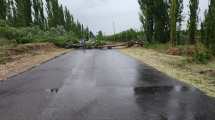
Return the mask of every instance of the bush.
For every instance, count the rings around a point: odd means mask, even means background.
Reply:
[[[79,41],[73,32],[66,32],[62,26],[58,26],[57,28],[52,28],[48,31],[44,31],[39,28],[38,26],[30,27],[26,27],[16,28],[5,25],[4,24],[4,23],[0,21],[0,26],[4,26],[5,27],[0,27],[0,37],[6,38],[6,39],[10,40],[14,39],[18,44],[23,44],[37,42],[49,42],[53,43],[58,46],[63,47],[65,47],[67,43],[73,44],[71,43],[76,43]]]
[[[30,34],[26,34],[25,36],[19,36],[16,40],[18,44],[22,44],[31,43],[32,41],[32,36],[33,38],[32,34],[28,33]]]
[[[6,21],[2,20],[0,20],[0,27],[6,27],[7,26]]]
[[[8,26],[4,27],[0,27],[0,36],[6,38],[10,40],[13,39],[15,39],[18,34],[16,29]]]
[[[197,63],[203,64],[207,64],[211,57],[209,53],[206,53],[203,52],[199,53],[195,53],[193,56],[193,61]]]
[[[204,64],[208,63],[208,62],[210,59],[212,55],[210,51],[202,44],[201,43],[197,43],[196,45],[194,54],[192,56],[192,60],[197,63]]]

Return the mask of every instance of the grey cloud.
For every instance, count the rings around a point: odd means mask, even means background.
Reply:
[[[112,25],[114,21],[115,22],[117,30],[117,32],[131,28],[138,29],[139,29],[141,25],[139,21],[139,17],[138,14],[139,10],[139,6],[137,0],[61,0],[62,4],[67,6],[70,10],[76,19],[77,19],[86,26],[89,26],[94,32],[95,33],[100,30],[104,31],[107,34],[111,34],[113,33],[113,29]],[[208,4],[208,0],[200,0],[200,10],[201,10],[200,14],[201,20],[203,17],[203,11],[207,8]],[[184,0],[185,8],[184,13],[185,15],[187,20],[188,10],[188,0]],[[184,26],[185,27],[186,26],[186,22],[185,21]]]

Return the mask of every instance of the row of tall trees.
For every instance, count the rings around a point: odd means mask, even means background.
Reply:
[[[146,38],[147,41],[150,42],[156,41],[164,43],[170,41],[171,45],[174,46],[181,43],[181,29],[184,16],[182,14],[184,6],[183,5],[183,0],[138,0],[141,8],[140,19],[142,23]],[[189,42],[191,44],[195,44],[195,37],[197,29],[198,17],[198,9],[199,1],[197,0],[190,0],[189,4],[190,12],[188,24]]]
[[[33,26],[35,25],[40,27],[41,29],[46,30],[57,27],[58,26],[63,26],[66,31],[69,32],[74,32],[77,36],[82,37],[92,37],[93,33],[88,29],[90,28],[85,28],[84,25],[79,22],[74,20],[73,16],[67,8],[62,6],[59,2],[58,0],[11,0],[0,0],[0,18],[1,20],[5,20],[8,24],[14,27],[26,27]],[[47,13],[47,15],[44,14]]]
[[[113,40],[117,41],[121,41],[125,42],[130,41],[135,41],[140,40],[141,41],[143,37],[143,33],[141,32],[136,31],[133,29],[128,29],[130,30],[123,31],[119,33],[113,35],[105,36],[104,39],[109,41]]]
[[[210,3],[208,11],[205,12],[205,18],[203,22],[201,24],[201,40],[207,47],[207,48],[211,49],[215,54],[215,0],[210,0]]]
[[[142,22],[145,33],[146,39],[149,42],[157,41],[162,42],[167,42],[165,41],[169,39],[169,18],[168,14],[169,10],[169,5],[168,1],[158,0],[138,0],[140,5],[141,10],[140,17],[141,22]]]

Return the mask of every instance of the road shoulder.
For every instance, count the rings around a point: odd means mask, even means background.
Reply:
[[[42,47],[32,52],[32,50],[29,51],[31,52],[27,52],[23,54],[12,55],[10,56],[14,59],[9,61],[4,63],[5,64],[0,64],[0,81],[5,80],[9,79],[8,78],[24,72],[37,66],[43,63],[53,59],[67,53],[71,51],[71,49],[66,49],[55,47],[57,46],[47,45],[49,46],[48,49]],[[44,45],[39,45],[42,46]]]
[[[138,60],[153,67],[158,70],[164,73],[173,78],[177,79],[193,86],[200,89],[200,90],[204,92],[208,95],[214,97],[215,97],[215,78],[208,75],[202,74],[200,72],[205,69],[205,70],[209,68],[211,65],[205,66],[207,65],[201,65],[193,64],[187,65],[182,62],[184,62],[186,58],[181,56],[177,56],[169,55],[155,51],[156,50],[141,48],[129,48],[125,49],[122,49],[119,51]],[[210,63],[213,64],[215,63]]]

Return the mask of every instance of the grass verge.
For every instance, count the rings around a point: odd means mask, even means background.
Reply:
[[[143,48],[129,48],[125,49],[122,49],[121,52],[126,54],[139,60],[143,62],[172,77],[182,81],[191,85],[203,91],[208,95],[214,97],[215,97],[215,75],[214,71],[210,71],[215,69],[215,60],[212,61],[207,64],[203,64],[187,63],[187,61],[186,57],[182,56],[178,56],[168,55],[164,53],[160,52],[156,50]]]
[[[13,48],[9,47],[2,52],[3,56],[2,58],[1,56],[2,63],[0,63],[0,80],[7,80],[7,78],[23,72],[46,61],[47,61],[65,53],[69,52],[71,50],[67,49],[59,48],[49,43],[37,43],[35,44],[31,44],[19,45]]]

